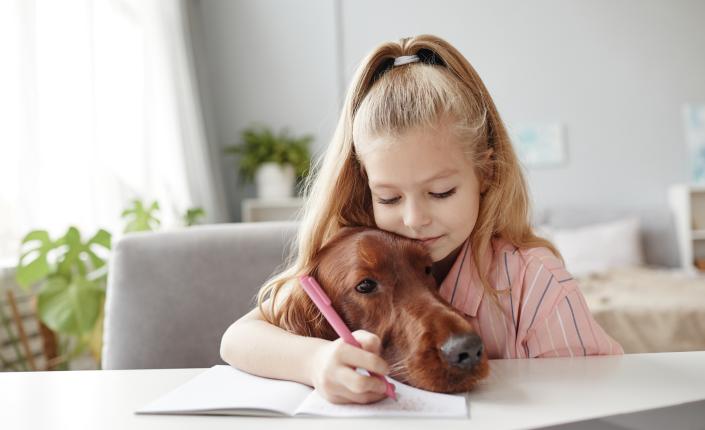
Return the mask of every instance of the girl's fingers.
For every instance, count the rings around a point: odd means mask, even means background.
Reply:
[[[361,374],[352,369],[344,367],[338,373],[338,377],[341,384],[338,391],[334,395],[345,398],[355,403],[369,403],[378,401],[386,397],[386,386],[382,381],[377,378]]]
[[[320,390],[322,396],[332,403],[352,403],[365,404],[383,400],[386,396],[386,384],[378,378],[370,376],[362,372],[357,373],[356,369],[363,369],[367,371],[385,375],[389,373],[389,366],[378,354],[381,350],[380,338],[372,333],[360,330],[352,334],[360,344],[362,348],[347,344],[340,339],[333,342],[327,356],[328,365],[321,370],[322,375],[315,387]]]
[[[376,335],[370,332],[363,330],[358,330],[352,333],[353,337],[361,344],[364,350],[369,351],[376,354],[381,354],[381,339]]]
[[[356,370],[349,368],[342,368],[339,374],[345,388],[351,392],[357,394],[363,394],[369,392],[384,393],[386,390],[386,385],[378,378],[357,372]]]
[[[383,400],[387,397],[384,393],[372,393],[356,394],[352,393],[350,399],[352,403],[361,404],[365,404],[374,403]]]
[[[347,344],[342,344],[339,350],[339,359],[342,364],[352,368],[361,368],[371,372],[386,375],[389,371],[389,366],[379,355]]]

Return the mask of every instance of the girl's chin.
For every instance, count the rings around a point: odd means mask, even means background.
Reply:
[[[437,263],[445,259],[449,253],[444,247],[429,247],[428,249],[432,259],[434,263]]]
[[[450,258],[457,259],[463,243],[462,243],[457,246],[455,246],[446,241],[443,243],[439,243],[434,246],[428,248],[434,263],[437,263],[443,260],[446,260]]]

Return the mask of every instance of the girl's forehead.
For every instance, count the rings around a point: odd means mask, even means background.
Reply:
[[[405,184],[412,185],[420,185],[456,175],[472,167],[464,155],[462,146],[454,137],[424,132],[419,133],[409,133],[396,137],[392,137],[388,140],[382,137],[379,142],[372,142],[371,147],[367,152],[361,155],[361,162],[366,171],[370,187],[375,188]]]
[[[462,147],[457,140],[442,133],[437,134],[422,132],[423,133],[410,132],[399,136],[383,136],[371,139],[365,152],[361,156],[363,160],[382,159],[392,159],[413,160],[419,158],[423,161],[429,157],[435,161],[442,160],[452,161],[455,156],[462,151]]]

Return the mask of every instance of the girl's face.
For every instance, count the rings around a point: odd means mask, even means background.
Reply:
[[[434,262],[442,260],[461,245],[468,237],[474,228],[478,215],[480,196],[480,184],[471,162],[466,158],[457,139],[447,127],[443,125],[434,130],[413,129],[397,137],[375,137],[363,145],[375,148],[359,155],[368,177],[368,184],[372,194],[374,217],[378,228],[410,238],[421,240],[430,252]]]

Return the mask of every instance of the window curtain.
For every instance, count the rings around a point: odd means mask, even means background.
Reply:
[[[20,238],[32,229],[47,229],[55,237],[71,225],[79,227],[85,236],[105,227],[118,237],[124,224],[119,215],[134,198],[141,198],[146,204],[159,201],[162,228],[178,227],[187,208],[202,207],[206,212],[206,222],[226,222],[228,217],[215,142],[208,142],[197,84],[188,20],[186,0],[3,0],[0,4],[0,188],[0,260],[15,264]]]

